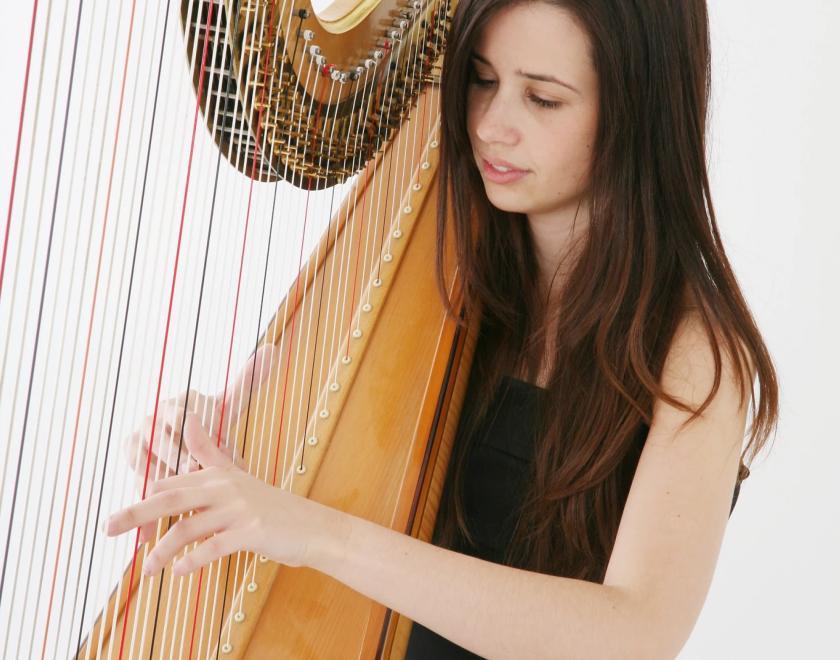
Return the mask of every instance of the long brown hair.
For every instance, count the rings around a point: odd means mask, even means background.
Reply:
[[[602,582],[638,459],[651,422],[654,398],[660,398],[696,417],[708,406],[721,381],[721,349],[732,358],[742,390],[742,404],[749,393],[752,419],[737,482],[749,475],[748,467],[778,423],[778,386],[772,361],[727,258],[716,223],[705,158],[707,118],[710,90],[710,53],[707,9],[704,0],[552,0],[549,4],[571,12],[589,36],[592,60],[599,80],[600,112],[590,182],[591,208],[588,234],[558,297],[552,361],[541,413],[531,479],[505,563],[546,573]],[[545,302],[537,298],[537,266],[526,216],[493,208],[486,196],[467,133],[466,114],[471,52],[481,29],[499,8],[513,4],[508,0],[461,0],[452,18],[441,82],[442,126],[437,241],[437,277],[449,314],[459,318],[443,286],[443,257],[450,234],[465,295],[465,324],[479,317],[481,331],[471,377],[469,415],[465,411],[443,496],[437,542],[450,547],[456,537],[472,539],[463,513],[463,472],[473,430],[487,411],[505,374],[533,373],[534,345],[544,345],[547,331]],[[664,392],[659,383],[665,358],[678,325],[689,306],[701,317],[715,352],[715,384],[707,400],[696,412]],[[757,398],[749,365],[755,369],[759,390]]]

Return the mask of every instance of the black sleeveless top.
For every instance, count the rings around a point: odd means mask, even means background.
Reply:
[[[515,517],[525,493],[535,437],[536,406],[546,390],[535,385],[510,377],[505,377],[486,420],[477,426],[475,443],[465,465],[464,484],[464,507],[468,525],[475,538],[476,546],[456,545],[454,550],[497,563],[502,563],[514,530]],[[420,624],[413,623],[405,660],[442,660],[474,658],[480,657],[453,643]],[[730,514],[737,500],[740,488],[740,481],[735,488]]]

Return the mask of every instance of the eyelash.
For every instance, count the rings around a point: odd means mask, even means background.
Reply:
[[[555,109],[562,104],[559,102],[546,100],[529,93],[527,97],[539,106],[548,109]],[[495,82],[493,81],[479,78],[476,74],[472,74],[472,83],[480,87],[488,87]]]

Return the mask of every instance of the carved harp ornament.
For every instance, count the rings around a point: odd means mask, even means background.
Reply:
[[[250,402],[239,415],[221,416],[228,440],[258,479],[426,540],[430,540],[470,363],[474,336],[445,316],[434,278],[440,63],[453,2],[435,0],[286,2],[281,0],[32,1],[25,58],[20,60],[22,97],[10,142],[15,144],[0,267],[0,527],[3,555],[0,582],[0,657],[150,658],[195,657],[358,658],[403,657],[411,622],[315,570],[282,566],[249,552],[238,552],[184,578],[141,575],[142,560],[176,519],[161,522],[152,541],[140,545],[133,533],[109,540],[99,529],[106,516],[136,500],[135,470],[154,480],[156,465],[127,464],[123,441],[149,415],[151,432],[173,440],[160,400],[188,392],[188,409],[204,401],[196,392],[229,394],[241,366],[264,344],[273,344],[279,365],[251,392],[232,393]],[[459,301],[458,276],[447,253],[449,293]]]

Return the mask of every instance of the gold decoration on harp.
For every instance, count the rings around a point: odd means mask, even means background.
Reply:
[[[344,0],[309,2],[278,0],[73,0],[63,3],[32,1],[32,78],[23,90],[16,158],[8,216],[8,262],[0,273],[0,334],[5,342],[0,379],[0,453],[0,530],[5,542],[0,588],[0,657],[387,659],[404,656],[412,621],[320,572],[273,562],[244,549],[178,578],[169,563],[159,575],[141,575],[142,562],[179,517],[161,519],[152,537],[138,544],[133,533],[110,539],[98,530],[104,518],[139,499],[138,469],[141,488],[180,469],[157,460],[149,445],[169,454],[175,425],[157,416],[161,437],[125,452],[125,439],[133,436],[172,399],[191,409],[232,383],[246,359],[265,347],[275,350],[277,368],[246,396],[248,406],[226,410],[227,440],[255,478],[428,542],[431,538],[470,367],[476,334],[445,314],[434,274],[438,190],[440,65],[454,0]],[[445,287],[456,307],[461,295],[453,254],[443,254]]]
[[[247,157],[230,160],[242,172],[261,181],[284,179],[306,189],[322,189],[344,181],[389,143],[425,85],[439,81],[439,62],[448,25],[448,3],[413,0],[406,2],[332,2],[324,13],[333,20],[327,22],[307,3],[301,3],[292,11],[276,12],[290,18],[284,25],[264,19],[274,5],[286,5],[277,0],[216,0],[215,10],[221,14],[208,33],[206,29],[207,1],[182,0],[181,15],[188,53],[202,51],[208,38],[215,43],[216,31],[225,33],[224,44],[214,49],[206,71],[204,116],[223,154],[244,153]],[[198,90],[200,71],[193,71],[193,83]],[[314,135],[330,136],[316,141]]]

